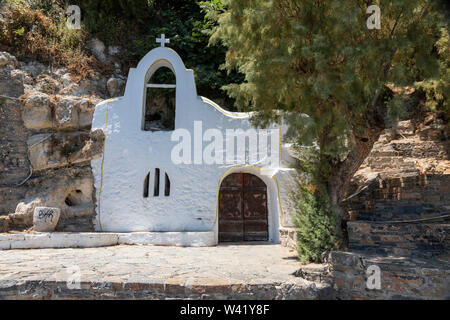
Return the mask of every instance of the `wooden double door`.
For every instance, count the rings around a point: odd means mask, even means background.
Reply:
[[[224,242],[231,241],[235,242],[244,241],[268,241],[268,219],[267,196],[267,188],[265,184],[261,179],[254,175],[246,173],[234,173],[229,175],[222,181],[219,193],[219,242]]]

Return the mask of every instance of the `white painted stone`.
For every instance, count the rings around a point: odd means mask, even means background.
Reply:
[[[119,98],[105,101],[96,106],[93,118],[92,130],[102,130],[106,137],[103,156],[91,162],[95,180],[97,207],[96,229],[100,231],[117,232],[147,231],[151,233],[141,236],[131,235],[130,238],[140,237],[152,240],[157,238],[152,232],[159,232],[164,239],[164,244],[177,244],[180,238],[169,236],[173,232],[189,232],[201,234],[214,233],[215,240],[213,244],[217,243],[218,225],[218,194],[221,182],[227,175],[237,172],[247,172],[256,175],[266,183],[269,214],[269,241],[279,243],[278,229],[287,223],[289,219],[282,221],[283,203],[289,191],[281,185],[289,179],[284,178],[277,182],[278,172],[290,173],[295,172],[280,161],[273,163],[274,158],[278,159],[281,149],[279,135],[281,129],[277,124],[267,128],[277,130],[267,132],[263,137],[269,139],[270,158],[267,151],[258,147],[255,151],[249,148],[249,144],[237,146],[237,151],[231,163],[217,164],[196,163],[196,159],[191,155],[192,164],[175,164],[171,158],[171,151],[180,142],[171,140],[173,131],[142,131],[144,124],[143,114],[147,82],[160,67],[167,67],[173,71],[176,76],[176,104],[175,129],[186,129],[194,140],[199,129],[197,125],[201,120],[201,131],[203,135],[207,129],[216,129],[224,136],[223,148],[215,151],[221,155],[225,154],[227,141],[234,138],[226,135],[226,129],[242,129],[237,138],[245,138],[248,130],[255,129],[250,122],[251,113],[228,112],[206,98],[197,95],[193,71],[186,68],[176,52],[166,47],[158,47],[149,52],[139,63],[137,68],[130,68],[124,96]],[[155,168],[160,168],[160,196],[153,196]],[[145,177],[150,172],[149,197],[143,198],[143,188]],[[166,173],[170,180],[170,196],[164,196],[164,177]],[[191,141],[192,153],[197,145],[202,144],[202,149],[212,142]],[[196,243],[196,237],[187,237],[187,242]],[[246,154],[245,158],[239,158],[239,154]]]
[[[37,233],[0,234],[0,250],[17,249],[61,248],[86,248],[93,247],[112,246],[120,244],[153,245],[160,245],[191,246],[198,247],[215,245],[215,236],[214,232],[144,232],[122,233],[90,232],[41,232]]]
[[[215,236],[214,232],[135,232],[131,233],[119,233],[119,237],[118,244],[123,244],[155,245],[164,245],[187,246],[211,246],[215,245]]]
[[[51,207],[37,207],[34,209],[33,222],[34,231],[41,232],[49,232],[54,230],[59,220],[60,214],[60,209]]]
[[[49,233],[40,233],[18,234],[6,234],[7,239],[0,237],[0,249],[26,249],[49,248],[74,248],[78,247],[82,248],[93,247],[98,247],[116,245],[118,242],[118,233],[76,233],[54,232]]]

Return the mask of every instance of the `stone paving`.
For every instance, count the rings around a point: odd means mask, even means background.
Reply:
[[[108,247],[94,248],[12,250],[0,251],[0,299],[66,299],[97,299],[101,298],[138,299],[156,299],[179,298],[204,299],[214,298],[225,299],[317,299],[329,297],[330,285],[322,283],[309,281],[292,274],[299,269],[300,265],[293,250],[274,244],[250,244],[221,245],[214,247],[188,247],[139,246],[121,245]],[[79,288],[69,288],[67,281],[79,267],[81,284]]]

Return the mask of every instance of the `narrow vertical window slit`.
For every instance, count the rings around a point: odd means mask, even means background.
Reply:
[[[143,197],[146,198],[148,197],[149,193],[149,187],[150,173],[147,173],[147,174],[144,180],[143,193]]]
[[[168,176],[166,172],[165,175],[165,189],[164,194],[165,196],[169,196],[170,194],[170,181]]]
[[[154,189],[153,196],[159,196],[160,178],[160,169],[158,168],[155,169],[154,185]]]

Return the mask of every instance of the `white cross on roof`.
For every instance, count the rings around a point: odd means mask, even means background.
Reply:
[[[170,43],[170,39],[166,39],[165,36],[165,34],[161,34],[161,38],[157,38],[156,41],[156,42],[161,44],[161,47],[165,47],[165,43]]]

